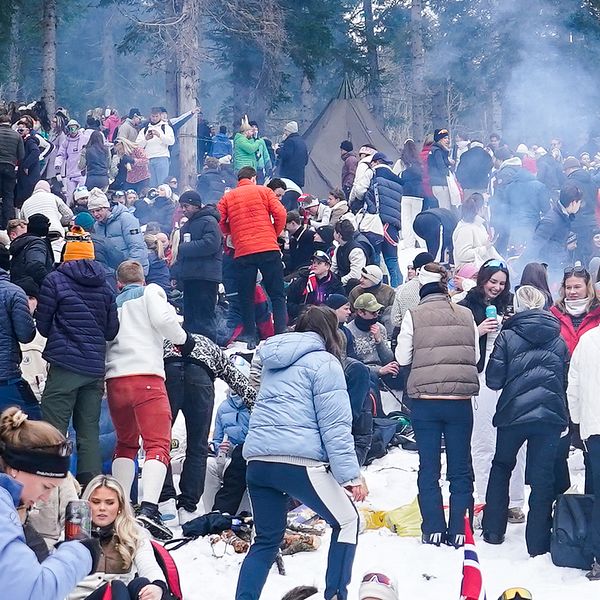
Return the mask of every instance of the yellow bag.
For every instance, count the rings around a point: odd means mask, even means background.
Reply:
[[[359,512],[361,519],[361,525],[363,525],[362,529],[371,530],[375,529],[379,529],[385,526],[384,520],[386,513],[385,511],[378,511],[370,509],[364,508],[360,508]]]
[[[386,512],[384,518],[384,524],[393,532],[400,536],[407,537],[421,537],[421,528],[422,518],[416,497],[410,504],[402,506],[396,509]]]

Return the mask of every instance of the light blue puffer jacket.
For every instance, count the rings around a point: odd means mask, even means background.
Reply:
[[[40,564],[35,554],[26,544],[22,526],[15,508],[18,504],[21,491],[20,485],[5,474],[0,472],[0,591],[0,597],[12,600],[63,600],[92,569],[92,561],[89,551],[79,542],[64,543],[44,561]]]
[[[339,361],[325,350],[325,343],[318,334],[310,332],[302,333],[293,332],[275,336],[266,341],[259,353],[263,366],[260,388],[255,406],[250,419],[250,427],[242,453],[246,459],[258,458],[266,456],[285,456],[303,458],[329,463],[333,475],[340,484],[346,483],[358,477],[360,473],[351,433],[352,415],[343,370]]]

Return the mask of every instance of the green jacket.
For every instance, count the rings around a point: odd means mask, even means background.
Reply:
[[[269,174],[273,167],[269,153],[265,142],[263,138],[258,138],[259,145],[257,159],[257,163],[258,171],[264,170],[267,175]]]
[[[235,172],[239,171],[243,166],[250,166],[256,169],[257,167],[257,158],[256,153],[264,142],[262,139],[258,140],[250,139],[246,138],[244,134],[238,132],[234,137],[233,144],[233,168]]]

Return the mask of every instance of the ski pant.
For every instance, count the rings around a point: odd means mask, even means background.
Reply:
[[[471,463],[470,443],[473,424],[473,416],[470,400],[426,400],[414,399],[412,405],[411,420],[419,453],[418,490],[418,501],[422,516],[422,531],[424,535],[446,532],[450,535],[464,534],[464,517],[467,510],[472,515],[473,503],[473,479]],[[447,525],[444,511],[442,494],[439,483],[441,471],[441,454],[442,434],[445,439],[447,463],[447,478],[450,482],[449,521]]]
[[[473,416],[472,455],[476,494],[475,498],[481,503],[485,502],[486,493],[492,462],[496,448],[496,430],[492,422],[500,392],[493,391],[485,385],[485,372],[479,374],[480,384],[480,394],[473,399]],[[525,464],[525,448],[522,448],[518,454],[516,467],[513,472],[510,484],[510,499],[509,508],[522,508],[524,504]]]
[[[352,501],[324,465],[311,467],[281,463],[253,460],[248,464],[247,478],[256,532],[256,537],[241,567],[236,593],[236,600],[258,600],[286,529],[288,501],[290,497],[297,499],[320,515],[333,528],[329,550],[324,599],[346,600],[357,543],[359,519]]]
[[[76,188],[84,185],[85,181],[85,176],[80,174],[76,175],[70,176],[65,176],[62,181],[65,190],[65,194],[68,206],[72,206],[74,201],[73,198],[73,194]]]
[[[452,235],[453,231],[443,227],[442,223],[436,215],[426,212],[422,212],[418,214],[413,222],[413,226],[415,234],[424,240],[427,248],[427,251],[433,255],[436,262],[444,262],[446,259],[446,253],[450,254],[452,247]]]
[[[211,423],[214,404],[214,384],[206,369],[200,365],[189,362],[178,361],[165,363],[166,387],[169,399],[173,424],[180,410],[184,413],[186,429],[186,451],[179,486],[181,492],[177,499],[177,508],[183,508],[189,512],[194,512],[204,489],[208,452],[208,436]],[[176,497],[172,476],[172,471],[169,464],[160,500],[164,501]]]
[[[452,206],[450,194],[448,186],[432,186],[432,191],[435,198],[437,199],[439,208],[443,208],[445,209],[452,210]]]
[[[423,198],[408,196],[403,196],[401,202],[401,218],[402,244],[404,248],[413,248],[417,245],[423,248],[424,242],[422,239],[417,237],[413,228],[413,224],[416,217],[422,210],[423,206]]]
[[[77,478],[82,485],[86,485],[92,478],[101,473],[101,456],[99,440],[99,426],[102,396],[104,391],[103,378],[82,375],[52,364],[49,369],[45,387],[41,401],[43,418],[54,426],[65,435],[72,417],[76,434],[77,456]]]
[[[511,475],[517,463],[517,456],[524,443],[527,442],[527,480],[531,488],[526,530],[526,542],[528,551],[531,556],[544,554],[550,550],[550,535],[552,523],[552,506],[555,498],[554,491],[554,464],[562,427],[540,422],[498,428],[496,448],[487,489],[486,502],[482,524],[484,533],[492,533],[502,536],[506,533],[509,503],[509,488]]]
[[[217,457],[209,457],[207,465],[207,472],[204,493],[202,498],[205,512],[213,510],[234,515],[245,508],[249,509],[249,501],[246,491],[246,476],[247,464],[242,455],[243,443],[235,447],[230,458],[222,460]]]

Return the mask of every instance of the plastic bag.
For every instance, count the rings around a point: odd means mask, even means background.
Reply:
[[[384,521],[385,525],[393,532],[400,536],[407,537],[421,537],[421,527],[422,519],[417,499],[416,497],[410,504],[402,506],[396,509],[389,511],[385,514]]]

